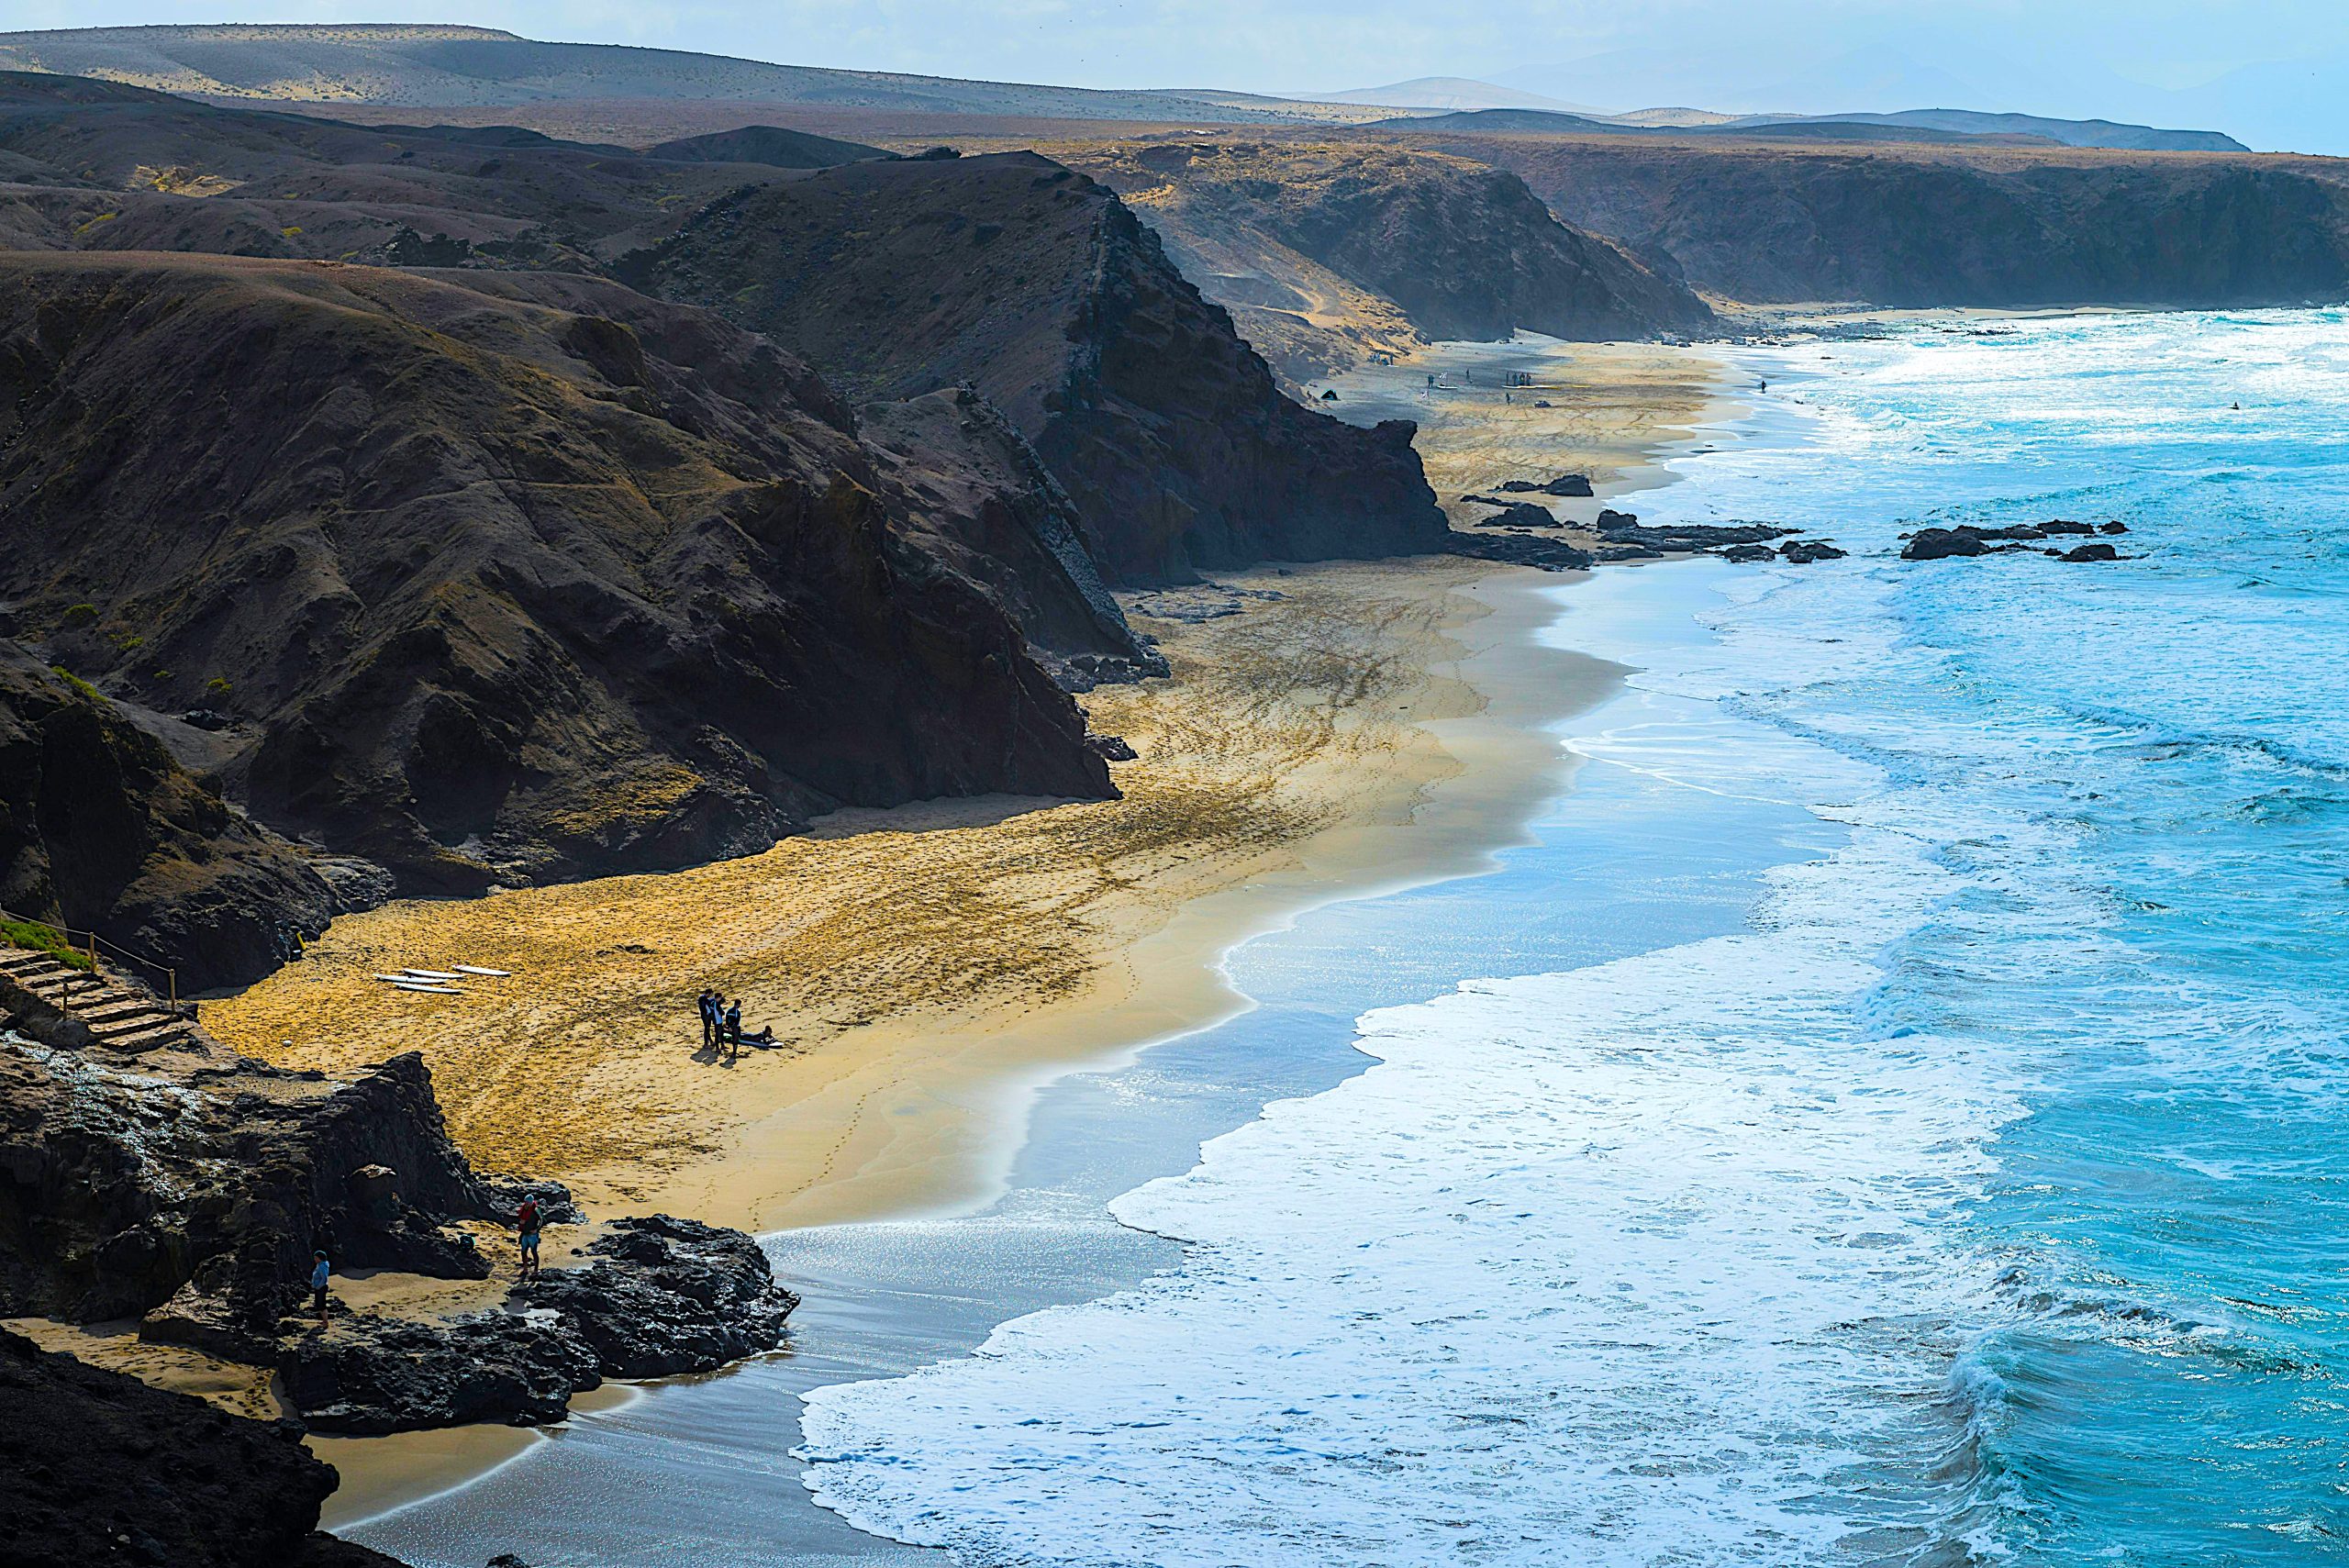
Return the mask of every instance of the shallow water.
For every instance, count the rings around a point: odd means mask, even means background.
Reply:
[[[2349,776],[2349,324],[2339,312],[2081,318],[1746,356],[1771,388],[1750,438],[1683,465],[1688,482],[1646,498],[1659,516],[1776,517],[1835,535],[1854,558],[1798,570],[1691,566],[1616,573],[1562,596],[1562,640],[1641,667],[1631,695],[1570,728],[1586,763],[1570,797],[1504,874],[1326,914],[1362,925],[1318,960],[1249,949],[1272,1006],[1216,1031],[1219,1062],[1295,1051],[1304,1082],[1236,1083],[1207,1123],[1261,1088],[1295,1095],[1111,1207],[1126,1224],[1188,1243],[1146,1280],[999,1327],[978,1356],[810,1392],[803,1451],[817,1496],[857,1523],[982,1562],[2299,1562],[2332,1560],[2349,1533],[2349,1344],[2340,1154]],[[1900,564],[1897,535],[1921,523],[2040,521],[2123,519],[2128,562],[2069,566],[2038,554]],[[1376,1064],[1341,1080],[1323,1046],[1337,1029]]]

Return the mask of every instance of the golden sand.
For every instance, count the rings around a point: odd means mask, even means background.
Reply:
[[[1174,677],[1085,695],[1094,730],[1125,737],[1141,759],[1112,768],[1122,800],[1074,803],[994,797],[840,814],[763,854],[683,872],[511,891],[471,901],[404,901],[340,919],[306,959],[235,997],[205,1004],[205,1022],[237,1049],[287,1065],[343,1071],[412,1049],[426,1055],[453,1136],[480,1169],[562,1179],[605,1214],[659,1207],[755,1229],[942,1210],[985,1198],[1008,1168],[1029,1097],[1055,1073],[1218,1020],[1244,1006],[1215,967],[1230,946],[1322,902],[1473,870],[1516,836],[1563,766],[1541,725],[1603,695],[1611,668],[1535,644],[1557,577],[1442,558],[1253,571],[1208,588],[1132,597],[1135,625],[1161,638]],[[1346,395],[1408,406],[1439,491],[1583,468],[1611,489],[1708,414],[1711,362],[1662,347],[1443,346],[1413,363],[1356,372]],[[1419,398],[1426,375],[1497,361],[1578,385],[1575,407],[1538,410],[1473,392]],[[779,1044],[729,1061],[701,1048],[693,998],[707,985],[742,998],[748,1026],[773,1025]],[[513,971],[511,978],[465,981],[462,997],[395,993],[376,973],[463,963]]]

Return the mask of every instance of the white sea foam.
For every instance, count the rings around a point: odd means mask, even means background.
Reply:
[[[1575,625],[1577,644],[1644,656],[1639,693],[1604,711],[1574,746],[1675,787],[1820,806],[1854,824],[1848,843],[1821,861],[1778,868],[1748,931],[1561,974],[1471,982],[1448,997],[1365,1016],[1358,1042],[1379,1064],[1324,1095],[1271,1106],[1261,1120],[1207,1145],[1198,1168],[1120,1198],[1119,1219],[1193,1243],[1181,1267],[1126,1294],[1004,1324],[976,1356],[894,1380],[820,1388],[809,1396],[802,1453],[817,1499],[867,1529],[986,1563],[1128,1564],[1800,1562],[1871,1529],[1913,1541],[1932,1503],[1895,1496],[1958,1439],[1943,1408],[1954,1320],[1989,1275],[1942,1223],[1979,1184],[1986,1140],[2015,1108],[1998,1064],[1874,1016],[1880,954],[1959,885],[1899,819],[1922,808],[1884,795],[1880,773],[1709,701],[1863,665],[1888,646],[1856,565],[1834,594],[1745,620],[1736,634],[1775,668],[1746,681],[1709,638],[1659,646],[1652,625]]]

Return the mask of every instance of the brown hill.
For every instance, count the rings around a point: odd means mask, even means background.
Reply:
[[[618,266],[621,275],[657,295],[705,304],[794,348],[841,385],[866,397],[901,397],[966,384],[1001,407],[1067,490],[1100,545],[1111,578],[1149,582],[1247,561],[1406,553],[1443,548],[1446,528],[1420,473],[1406,421],[1362,430],[1301,407],[1278,393],[1264,363],[1168,261],[1159,241],[1108,188],[1038,155],[1019,154],[847,165],[739,192],[696,214],[670,240]]]
[[[521,273],[427,277],[359,268],[189,257],[0,256],[0,579],[25,637],[46,637],[58,660],[147,707],[225,709],[237,721],[217,766],[263,821],[383,862],[410,887],[475,888],[495,880],[678,864],[761,848],[816,810],[984,791],[1100,796],[1109,787],[1074,706],[1032,658],[1018,628],[924,539],[942,533],[997,538],[1052,511],[1049,495],[961,494],[982,516],[949,517],[905,478],[907,458],[865,448],[849,414],[805,368],[719,320],[593,280]],[[1120,653],[1043,540],[1023,581],[1099,654]],[[987,449],[999,474],[1018,466],[986,431],[931,418],[923,461],[985,483],[941,432]]]

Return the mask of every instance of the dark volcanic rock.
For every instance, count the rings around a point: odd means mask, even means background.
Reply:
[[[673,161],[748,163],[791,169],[818,168],[871,159],[886,159],[892,155],[878,148],[776,127],[753,125],[729,130],[668,140],[646,149],[643,157]]]
[[[1778,552],[1765,546],[1758,544],[1735,544],[1720,549],[1717,552],[1722,559],[1740,563],[1753,563],[1778,559]]]
[[[302,1447],[298,1427],[236,1417],[192,1397],[151,1389],[132,1378],[41,1351],[20,1336],[0,1329],[0,1560],[13,1568],[90,1568],[96,1563],[175,1568],[398,1568],[394,1560],[316,1532],[320,1504],[337,1487],[337,1473]]]
[[[1471,495],[1463,497],[1464,501],[1500,508],[1497,514],[1482,520],[1483,526],[1548,528],[1562,527],[1559,519],[1548,508],[1533,503],[1503,501],[1489,497]]]
[[[882,458],[858,442],[851,416],[805,368],[719,319],[587,280],[526,273],[462,273],[465,283],[373,270],[212,259],[17,255],[0,258],[0,582],[16,597],[18,624],[74,643],[100,683],[176,711],[202,694],[249,726],[219,772],[262,820],[384,864],[410,889],[473,891],[495,882],[675,865],[761,849],[821,809],[986,792],[1100,797],[1113,793],[1074,706],[1026,651],[1019,628],[923,539],[964,531],[906,481],[912,456]]]
[[[2127,525],[2118,520],[2112,520],[2099,526],[2097,532],[2107,535],[2123,535],[2131,531]]]
[[[1554,539],[1531,538],[1519,534],[1487,534],[1453,530],[1450,537],[1449,553],[1556,572],[1586,570],[1597,558],[1590,552]]]
[[[1908,539],[1901,552],[1902,560],[1925,561],[1984,555],[1991,552],[1992,547],[1978,530],[1968,528],[1948,529],[1935,528],[1920,530]]]
[[[470,1242],[437,1229],[448,1220],[498,1218],[510,1211],[509,1192],[476,1176],[449,1140],[420,1056],[403,1054],[348,1083],[271,1068],[225,1053],[159,1051],[127,1067],[40,1046],[0,1041],[0,1316],[39,1315],[82,1322],[156,1313],[152,1336],[265,1361],[283,1311],[297,1299],[314,1247],[327,1247],[340,1267],[393,1266],[463,1278],[486,1272]],[[388,1203],[353,1184],[352,1173],[375,1165],[394,1171],[396,1196]]]
[[[489,1421],[532,1426],[563,1418],[571,1395],[596,1387],[602,1382],[596,1352],[572,1325],[549,1313],[488,1312],[448,1320],[426,1322],[366,1314],[339,1314],[323,1331],[315,1329],[286,1351],[278,1363],[286,1393],[306,1426],[323,1432],[371,1435]]]
[[[831,380],[870,398],[904,398],[965,383],[1003,409],[1073,498],[1113,582],[1181,581],[1200,569],[1264,560],[1373,556],[1442,550],[1445,524],[1421,473],[1408,420],[1364,429],[1302,407],[1278,393],[1268,368],[1168,261],[1159,241],[1107,188],[1034,154],[1012,153],[935,162],[857,163],[738,193],[697,212],[673,239],[620,266],[623,276],[657,295],[708,305],[802,352]]]
[[[658,1215],[618,1221],[585,1249],[586,1266],[549,1269],[513,1286],[503,1309],[426,1323],[370,1314],[341,1314],[303,1335],[279,1361],[286,1389],[306,1423],[322,1431],[375,1434],[484,1421],[538,1424],[562,1418],[572,1395],[596,1386],[604,1377],[647,1378],[708,1370],[774,1348],[798,1298],[774,1284],[764,1251],[740,1232]]]
[[[617,1221],[584,1250],[592,1262],[582,1268],[551,1269],[515,1286],[508,1307],[552,1311],[592,1349],[605,1376],[646,1378],[708,1369],[774,1348],[798,1297],[774,1284],[767,1258],[755,1240],[740,1232],[661,1215]]]
[[[317,936],[339,906],[329,886],[292,846],[234,811],[112,703],[55,673],[13,642],[0,640],[0,906],[23,916],[101,931],[116,944],[177,971],[186,992],[250,983],[282,962],[281,932],[287,927]]]
[[[2012,529],[1987,531],[1984,537],[2001,538],[2038,538],[2056,536],[2088,536],[2099,531],[2091,525],[2072,520],[2055,519],[2039,526],[2036,530],[2026,532]]]
[[[1088,736],[1088,742],[1105,760],[1112,762],[1130,762],[1138,760],[1139,754],[1131,745],[1122,738],[1111,735],[1095,734]]]
[[[1824,540],[1787,539],[1780,545],[1778,553],[1787,563],[1803,564],[1822,561],[1846,558],[1848,552]]]
[[[1744,523],[1722,525],[1677,524],[1641,527],[1631,514],[1608,511],[1601,514],[1598,530],[1606,543],[1636,545],[1663,552],[1713,550],[1724,552],[1731,548],[1762,546],[1797,531],[1776,525]]]
[[[2069,562],[2091,562],[2117,561],[2120,553],[2112,544],[2099,541],[2075,547],[2061,553],[2061,559]]]

